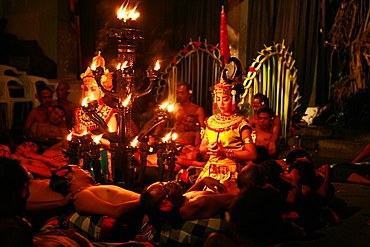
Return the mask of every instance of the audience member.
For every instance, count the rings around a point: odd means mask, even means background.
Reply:
[[[140,207],[140,194],[122,188],[114,185],[103,185],[97,184],[89,172],[76,165],[66,165],[59,168],[50,178],[50,186],[52,190],[65,196],[71,193],[71,197],[75,198],[73,205],[77,213],[93,215],[92,214],[104,215],[118,219],[125,225],[127,225],[127,233],[123,232],[121,235],[128,234],[127,238],[133,240],[135,235],[138,234],[143,223],[143,215],[139,209]]]
[[[258,124],[253,128],[253,132],[254,130],[256,134],[256,143],[255,141],[256,146],[260,147],[267,150],[270,157],[266,157],[265,159],[273,158],[277,158],[279,154],[278,149],[279,137],[277,140],[273,141],[272,135],[273,137],[272,128],[273,120],[275,116],[275,115],[271,108],[267,107],[266,107],[259,109],[257,112],[257,122]],[[272,154],[271,150],[276,150],[276,152]],[[263,161],[262,159],[261,162]]]
[[[70,85],[66,82],[60,82],[56,88],[56,92],[57,100],[53,101],[51,105],[61,105],[65,110],[64,125],[65,123],[69,131],[70,130],[71,130],[74,125],[74,121],[73,116],[74,112],[77,107],[76,104],[68,100],[68,97],[70,93]]]
[[[255,114],[249,121],[250,125],[254,128],[259,128],[258,117],[257,112],[262,108],[269,107],[269,99],[264,95],[260,93],[257,93],[252,101],[252,106],[255,113]],[[275,115],[272,118],[272,124],[269,131],[273,134],[270,140],[271,143],[277,143],[279,139],[280,135],[281,123],[279,116]],[[270,144],[269,149],[269,154],[276,157],[277,153],[276,146]]]
[[[51,89],[47,87],[45,87],[41,86],[37,88],[37,92],[36,97],[40,102],[40,106],[37,107],[31,110],[28,115],[25,123],[23,129],[23,134],[28,138],[33,138],[35,137],[35,133],[37,126],[37,124],[46,122],[48,118],[49,107],[52,105],[52,97],[53,93]]]
[[[201,136],[198,119],[195,115],[189,114],[184,121],[183,128],[183,132],[175,131],[178,135],[178,139],[185,141],[187,145],[188,144],[195,146],[199,146],[201,142]]]
[[[69,133],[67,129],[62,123],[63,119],[65,115],[65,110],[62,106],[58,105],[54,105],[51,110],[48,114],[48,120],[45,122],[37,125],[35,138],[41,141],[48,146],[55,144],[55,142],[60,142],[61,140],[66,138]]]
[[[29,222],[23,218],[26,208],[26,201],[29,195],[28,184],[29,186],[29,179],[27,173],[24,168],[20,165],[19,161],[4,157],[0,157],[0,194],[2,201],[0,204],[0,232],[1,246],[9,246],[14,247],[23,246],[21,247],[33,246],[33,241],[32,228]]]
[[[257,160],[257,155],[256,148],[251,136],[251,128],[243,116],[236,112],[236,104],[238,103],[240,95],[245,90],[241,84],[233,85],[227,81],[221,78],[220,82],[214,86],[214,92],[220,113],[215,114],[206,119],[206,129],[200,147],[200,152],[209,154],[210,158],[200,174],[199,178],[207,177],[209,176],[215,178],[221,182],[227,184],[226,186],[236,187],[235,180],[243,162],[250,160]]]
[[[168,221],[176,225],[180,221],[212,217],[226,210],[234,197],[234,196],[228,193],[226,187],[213,178],[207,177],[198,181],[190,188],[185,192],[183,187],[179,183],[174,181],[166,182],[157,182],[146,187],[141,194],[140,201],[145,213],[149,216],[149,221],[153,226],[158,227]],[[209,188],[212,191],[202,191],[205,186]]]
[[[173,129],[177,132],[184,132],[184,124],[186,117],[190,114],[196,116],[198,120],[200,127],[203,128],[205,127],[204,121],[205,117],[204,108],[190,101],[190,98],[192,94],[192,91],[189,84],[179,84],[176,90],[177,102],[174,106],[173,114],[174,124]],[[158,125],[154,132],[154,135],[160,135],[164,127],[167,123],[162,124]]]

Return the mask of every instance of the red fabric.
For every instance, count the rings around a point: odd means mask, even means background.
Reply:
[[[223,64],[227,64],[231,56],[230,52],[228,35],[227,26],[227,20],[226,15],[222,8],[221,14],[220,33],[220,53],[223,59]]]
[[[111,238],[112,233],[112,229],[116,220],[116,219],[109,217],[107,217],[107,218],[103,220],[101,227],[99,241],[109,241]]]

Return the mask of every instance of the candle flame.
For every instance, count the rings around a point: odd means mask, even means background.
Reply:
[[[70,132],[67,137],[66,139],[69,141],[73,140],[72,139],[73,132]]]
[[[95,144],[99,144],[101,139],[103,135],[102,133],[101,135],[99,135],[95,137],[94,138],[93,140]]]
[[[173,105],[169,105],[167,108],[168,112],[172,112],[174,109],[174,105],[172,104]]]
[[[122,104],[125,108],[129,103],[131,99],[132,94],[129,94],[128,96]]]
[[[160,109],[166,109],[166,108],[169,103],[170,102],[166,102],[161,105],[159,105]]]
[[[86,107],[89,100],[89,97],[85,97],[82,101],[81,105],[85,107]]]
[[[96,70],[97,65],[96,67],[96,61],[94,61],[91,66],[91,68],[90,66],[91,70],[94,70],[92,71]]]
[[[157,71],[160,69],[160,64],[158,59],[155,65],[154,70]]]
[[[82,134],[83,135],[87,135],[88,133],[86,129],[85,128]]]
[[[117,12],[117,18],[119,19],[123,19],[123,21],[126,21],[130,19],[132,20],[136,20],[139,17],[140,13],[136,12],[137,6],[136,6],[131,9],[129,9],[129,5],[130,1],[127,1],[126,5],[125,3],[122,4]]]
[[[136,135],[135,139],[129,144],[133,147],[136,147],[138,143],[138,137]]]
[[[121,63],[119,63],[116,68],[118,70],[122,69],[121,68]]]
[[[111,133],[115,132],[115,128],[114,130],[112,125],[108,125],[108,131]]]
[[[173,133],[172,136],[172,140],[175,141],[176,140],[178,136],[177,133]]]
[[[171,132],[170,132],[163,138],[162,139],[163,142],[167,142],[170,138],[171,136]]]

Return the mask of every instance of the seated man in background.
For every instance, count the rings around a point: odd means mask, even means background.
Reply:
[[[37,92],[36,97],[40,102],[40,106],[37,107],[31,110],[27,116],[26,121],[23,128],[23,134],[28,138],[34,138],[36,133],[35,133],[37,126],[37,124],[46,122],[48,118],[49,107],[52,105],[52,101],[53,93],[51,89],[47,87],[42,85],[37,88]]]
[[[255,145],[256,143],[257,149],[259,147],[268,151],[268,153],[269,157],[267,157],[261,161],[272,158],[277,158],[278,154],[279,154],[278,149],[279,137],[278,139],[274,141],[273,137],[272,128],[273,122],[275,115],[271,108],[267,107],[264,107],[257,111],[257,119],[258,117],[257,123],[253,129],[254,132],[255,130],[256,136],[256,140]],[[271,154],[271,150],[275,150],[275,154]]]
[[[48,118],[46,122],[38,124],[36,129],[36,133],[35,137],[42,142],[47,146],[50,146],[58,142],[60,142],[60,140],[65,139],[69,133],[67,129],[62,123],[63,123],[63,119],[66,114],[65,110],[62,106],[58,105],[54,105],[51,110],[48,114]]]
[[[257,93],[252,101],[252,106],[255,113],[255,115],[249,121],[251,127],[254,128],[258,128],[259,123],[258,122],[258,116],[256,113],[261,109],[267,107],[269,107],[269,99],[264,95],[260,93]],[[279,116],[278,116],[274,114],[274,116],[272,120],[272,124],[270,127],[270,132],[272,133],[271,142],[276,143],[278,140],[280,135],[281,123]],[[269,150],[268,149],[270,155],[275,156],[277,153],[276,146],[272,145]]]
[[[176,132],[178,135],[178,139],[180,139],[184,141],[188,144],[195,146],[199,146],[201,142],[201,136],[199,124],[198,119],[195,115],[191,114],[189,114],[184,121],[183,126],[183,131],[181,132]]]
[[[51,105],[61,105],[65,110],[65,118],[64,116],[65,121],[63,121],[63,125],[67,125],[66,126],[68,130],[72,129],[73,125],[73,116],[74,112],[77,107],[76,104],[68,100],[68,97],[70,93],[70,86],[68,83],[64,82],[60,82],[56,88],[56,92],[57,100],[53,101]]]

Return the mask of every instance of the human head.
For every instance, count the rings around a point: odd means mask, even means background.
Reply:
[[[178,182],[171,181],[169,182],[157,182],[145,187],[141,195],[140,200],[141,205],[144,211],[149,217],[150,222],[156,225],[160,224],[165,221],[176,221],[179,219],[179,215],[178,210],[182,205],[184,201],[184,195],[183,197],[184,190]]]
[[[66,112],[63,106],[59,105],[54,105],[51,112],[49,112],[49,120],[52,124],[57,125],[59,125],[62,121],[64,117],[66,114]]]
[[[80,75],[80,76],[83,81],[83,85],[82,83],[81,87],[83,91],[83,98],[87,97],[91,100],[98,100],[105,96],[104,95],[103,91],[102,93],[94,77],[94,75],[95,69],[99,69],[101,73],[101,77],[100,82],[104,89],[108,90],[112,90],[113,86],[112,82],[113,78],[113,72],[109,72],[109,70],[105,68],[105,62],[104,58],[100,56],[100,50],[98,54],[98,55],[93,58],[92,63],[95,67],[94,68],[88,67],[86,71]]]
[[[303,185],[307,185],[312,186],[314,185],[315,175],[316,175],[314,167],[312,163],[307,157],[302,157],[304,158],[297,158],[289,168],[289,171],[290,173],[293,169],[297,169],[299,172],[301,178],[301,182]]]
[[[192,89],[191,91],[190,85],[184,83],[182,84],[181,84],[177,87],[176,92],[177,98],[177,102],[182,103],[184,103],[190,101],[190,98],[192,94]]]
[[[36,96],[39,101],[41,105],[41,106],[46,107],[50,107],[52,105],[52,101],[53,93],[51,89],[47,87],[39,87],[37,90],[37,96]]]
[[[0,196],[1,200],[0,207],[0,215],[8,215],[21,214],[25,212],[26,208],[26,201],[29,195],[29,178],[27,172],[18,160],[13,159],[5,157],[0,157]]]
[[[265,185],[265,176],[262,169],[259,165],[255,164],[249,164],[244,167],[243,168],[238,175],[237,180],[237,184],[239,189],[243,189],[255,187],[260,187]]]
[[[283,202],[278,192],[270,188],[253,187],[241,192],[231,206],[230,215],[230,228],[236,237],[243,246],[249,246],[248,242],[256,244],[251,246],[268,246],[273,243],[274,240],[279,237],[279,231],[283,224],[282,216],[283,210]]]
[[[273,122],[274,116],[275,115],[272,109],[268,107],[262,107],[264,108],[260,108],[257,112],[258,120],[258,124],[260,128],[264,130],[265,129],[269,129]]]
[[[252,101],[252,105],[254,112],[256,112],[262,108],[270,106],[269,105],[269,99],[265,95],[261,93],[256,93],[258,94],[255,94]]]
[[[50,178],[50,187],[52,190],[65,196],[70,192],[70,184],[77,180],[78,181],[85,181],[91,184],[95,184],[95,181],[91,175],[88,171],[82,169],[80,166],[76,165],[66,165],[59,167],[53,174]]]
[[[244,93],[244,88],[243,84],[236,84],[234,80],[227,78],[226,74],[227,70],[227,69],[222,70],[222,75],[219,82],[214,86],[214,91],[215,102],[216,102],[219,109],[220,109],[221,113],[228,113],[233,112],[236,110],[236,106],[240,100],[240,95]]]
[[[41,149],[36,143],[32,142],[24,142],[20,144],[16,147],[15,153],[17,154],[21,154],[25,152],[28,152],[40,154],[40,153],[42,150]]]
[[[10,150],[11,149],[7,146],[3,144],[0,144],[0,157],[9,157],[11,153]]]
[[[301,158],[305,157],[311,161],[312,161],[312,157],[311,156],[305,149],[301,148],[294,148],[289,151],[286,157],[286,164],[287,164],[291,165],[297,158]]]
[[[67,99],[70,93],[70,85],[68,83],[64,82],[60,82],[57,87],[56,90],[56,94],[58,99]]]
[[[266,182],[276,187],[278,187],[277,185],[281,178],[281,176],[284,172],[283,168],[274,160],[270,159],[270,160],[263,161],[260,165],[263,170],[264,175],[265,173],[266,178]]]
[[[189,114],[184,121],[184,130],[187,131],[192,131],[196,129],[198,124],[198,119],[195,115],[191,114]]]

